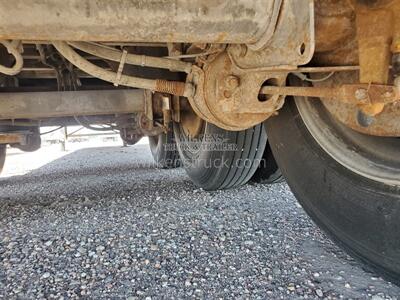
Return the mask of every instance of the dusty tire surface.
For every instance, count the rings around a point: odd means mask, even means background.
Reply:
[[[328,233],[334,240],[351,254],[365,262],[376,270],[389,276],[398,282],[400,274],[400,191],[398,187],[391,186],[371,180],[354,173],[337,162],[322,149],[313,138],[304,124],[293,100],[288,100],[286,105],[280,112],[279,116],[272,118],[266,122],[268,137],[275,157],[286,180],[299,202],[315,222]]]
[[[227,189],[237,187],[247,183],[251,178],[256,170],[262,158],[267,139],[263,124],[254,127],[244,131],[236,132],[228,131],[211,124],[206,124],[204,130],[204,135],[200,138],[196,140],[192,140],[185,135],[178,124],[174,124],[174,131],[179,153],[184,167],[191,180],[198,186],[206,190],[210,190]]]
[[[153,136],[149,137],[149,144],[152,155],[154,160],[158,167],[166,169],[175,168],[180,166],[179,158],[179,154],[175,148],[175,144],[174,135],[172,131],[168,131],[168,133],[163,133],[157,136]]]
[[[0,145],[0,173],[2,172],[5,162],[6,157],[6,153],[7,145]]]
[[[272,184],[284,182],[284,178],[274,157],[270,146],[268,141],[267,141],[263,156],[259,166],[251,179],[252,182],[263,184]]]

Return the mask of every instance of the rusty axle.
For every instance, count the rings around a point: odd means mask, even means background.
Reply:
[[[265,86],[261,89],[260,94],[270,95],[291,96],[295,96],[317,98],[322,98],[340,101],[346,103],[360,105],[387,104],[400,101],[400,89],[394,86],[383,85],[353,84],[347,84],[335,88],[325,87],[307,87]]]

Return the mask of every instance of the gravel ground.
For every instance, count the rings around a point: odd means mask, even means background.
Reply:
[[[13,154],[8,157],[4,175],[0,180],[0,299],[60,299],[79,298],[108,299],[204,298],[315,299],[319,298],[388,299],[398,299],[400,288],[367,271],[337,247],[310,221],[296,201],[286,184],[270,186],[250,185],[229,191],[207,192],[197,189],[188,179],[183,170],[158,170],[153,167],[147,144],[128,148],[110,147],[76,150],[66,154],[47,149],[31,154]]]

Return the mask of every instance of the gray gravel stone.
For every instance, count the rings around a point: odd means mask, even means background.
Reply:
[[[24,175],[0,178],[0,299],[68,299],[89,298],[94,299],[223,298],[246,299],[398,299],[400,288],[368,271],[333,244],[309,219],[298,204],[286,184],[270,186],[249,185],[230,191],[206,192],[197,188],[190,182],[182,169],[170,170],[158,170],[153,167],[147,146],[141,145],[127,148],[115,147],[77,150]],[[27,155],[33,161],[36,154],[8,156],[7,164],[15,164]]]

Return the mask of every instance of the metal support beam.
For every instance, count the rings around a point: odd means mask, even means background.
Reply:
[[[104,0],[29,0],[0,0],[0,39],[87,41],[156,42],[227,43],[254,44],[254,48],[261,48],[267,43],[274,32],[282,1],[276,0],[239,0],[221,1],[199,0],[194,1],[180,0],[149,1],[143,0],[120,0],[116,1]]]
[[[15,132],[3,133],[4,132],[0,133],[0,144],[17,144],[26,145],[27,139],[27,135],[29,135],[29,132]]]
[[[53,92],[12,93],[0,93],[0,119],[35,119],[57,117],[92,115],[102,115],[144,112],[145,101],[144,90],[114,90],[92,91]]]

